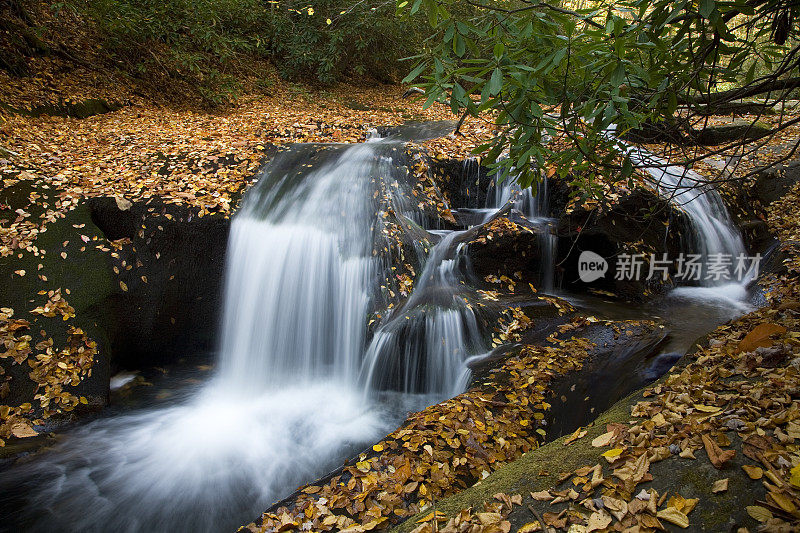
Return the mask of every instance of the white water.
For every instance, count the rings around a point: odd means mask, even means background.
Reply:
[[[461,393],[459,377],[462,373],[464,363],[469,356],[486,351],[474,311],[470,304],[459,267],[460,261],[466,261],[461,244],[455,244],[464,232],[453,231],[448,233],[433,247],[417,280],[417,285],[403,307],[392,319],[377,331],[366,353],[364,365],[364,382],[368,389],[395,389],[407,392],[420,392],[440,397]]]
[[[32,486],[19,517],[29,531],[103,531],[136,532],[167,531],[234,531],[245,520],[252,519],[291,488],[336,466],[334,450],[345,451],[355,444],[371,442],[392,429],[398,420],[384,409],[364,406],[362,396],[335,383],[290,385],[244,399],[212,387],[189,400],[170,407],[99,420],[74,430],[67,440],[30,464],[24,464],[6,473],[0,483],[6,496],[24,484]]]
[[[371,202],[372,181],[377,174],[390,172],[390,162],[377,157],[370,144],[346,149],[341,158],[312,172],[289,193],[278,196],[280,189],[256,186],[241,213],[234,219],[229,241],[219,382],[235,390],[250,392],[262,390],[290,380],[306,380],[326,375],[350,384],[355,383],[366,338],[366,319],[376,263],[371,254],[375,216]]]
[[[754,279],[757,267],[752,267],[738,280],[734,272],[737,258],[745,255],[745,247],[739,230],[733,223],[719,194],[713,186],[707,185],[699,174],[682,166],[670,165],[643,148],[629,145],[618,140],[617,143],[624,152],[630,155],[632,164],[647,171],[650,175],[658,193],[683,210],[687,214],[695,235],[694,249],[687,252],[700,254],[704,266],[699,281],[700,287],[680,287],[672,291],[669,296],[675,299],[694,299],[716,307],[733,309],[742,313],[753,309],[748,300],[749,294],[745,287]],[[729,257],[733,263],[728,270],[728,279],[707,275],[707,266],[711,260],[722,255]],[[617,127],[612,125],[607,132],[612,136]]]
[[[392,181],[395,170],[391,145],[373,143],[345,148],[328,147],[320,165],[310,171],[305,165],[318,148],[301,148],[275,159],[248,194],[243,207],[233,220],[228,251],[221,347],[217,375],[195,395],[162,408],[98,420],[73,431],[64,443],[31,463],[19,465],[0,476],[0,502],[26,529],[42,531],[231,531],[303,482],[321,475],[348,456],[395,428],[407,412],[434,402],[426,397],[365,398],[357,379],[365,347],[368,310],[382,264],[373,247],[383,248],[377,190],[394,190],[400,205],[404,188]],[[449,335],[449,325],[436,323],[443,338]]]
[[[633,165],[643,169],[649,173],[658,193],[686,212],[695,233],[697,250],[692,251],[700,254],[704,263],[708,263],[709,257],[720,254],[726,255],[732,258],[735,265],[736,258],[745,254],[745,248],[740,232],[733,223],[719,194],[713,186],[705,184],[702,176],[695,172],[682,166],[670,165],[643,148],[616,141],[622,150],[629,155]],[[745,285],[753,280],[750,272],[740,280],[733,280],[733,269],[730,269],[730,279],[716,279],[707,276],[703,269],[701,284],[708,287],[713,286],[720,287],[722,292],[731,295],[732,280],[739,285]],[[617,126],[612,125],[607,132],[612,136]]]
[[[509,177],[498,184],[496,175],[492,182],[492,186],[487,197],[487,207],[498,210],[510,204],[532,222],[540,225],[542,230],[538,233],[541,252],[539,264],[540,271],[539,288],[547,292],[552,292],[554,288],[554,274],[557,249],[557,238],[555,230],[559,220],[549,217],[548,179],[544,178],[537,185],[538,189],[534,195],[530,187],[521,189],[515,178]],[[490,219],[493,213],[488,213],[486,219]]]

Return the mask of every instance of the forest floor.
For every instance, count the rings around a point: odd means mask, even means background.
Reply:
[[[766,277],[762,284],[768,304],[714,331],[659,382],[621,401],[588,426],[526,454],[465,491],[436,503],[436,519],[429,508],[398,529],[417,533],[469,531],[644,531],[689,529],[693,531],[797,531],[800,515],[800,318],[800,258],[797,244],[800,230],[795,213],[800,197],[800,185],[769,208],[768,221],[783,244],[789,274]]]
[[[706,342],[654,386],[623,401],[589,427],[535,450],[522,449],[513,438],[496,440],[497,465],[522,457],[491,474],[477,485],[447,500],[424,502],[423,512],[403,527],[420,531],[535,531],[547,527],[578,531],[613,530],[644,531],[673,527],[730,529],[729,517],[735,524],[775,531],[792,531],[800,517],[800,297],[800,223],[796,216],[800,186],[767,210],[767,223],[783,244],[788,274],[764,280],[768,305],[714,332]],[[56,199],[35,221],[28,208],[0,209],[0,258],[32,253],[45,227],[68,214],[84,197],[115,196],[121,204],[152,197],[197,208],[200,216],[230,216],[247,181],[268,156],[270,145],[303,142],[362,142],[371,128],[412,121],[453,120],[449,107],[437,103],[425,110],[419,101],[400,98],[406,88],[395,86],[339,86],[324,91],[286,83],[266,94],[242,97],[233,105],[213,112],[190,106],[150,103],[126,85],[106,86],[92,73],[62,82],[44,79],[26,88],[10,78],[0,79],[11,99],[4,103],[18,110],[97,98],[126,104],[120,109],[82,119],[0,111],[0,192],[26,180],[57,189]],[[438,453],[428,442],[443,412],[482,412],[483,398],[475,396],[417,414],[426,432],[397,435],[397,442],[412,442],[420,459],[415,463],[433,483],[449,482],[439,465]],[[468,118],[459,134],[425,143],[433,156],[463,159],[496,131],[491,122]],[[515,361],[517,378],[542,380],[559,355],[571,360],[586,347],[573,343],[563,345],[560,353],[534,351]],[[0,302],[0,336],[7,348],[2,357],[34,355],[20,347],[19,333],[28,327]],[[32,429],[21,416],[31,411],[31,405],[0,406],[0,439],[31,436]],[[757,161],[766,164],[787,155],[800,132],[793,129],[771,143],[776,148]],[[346,521],[353,532],[378,527],[386,513],[362,506],[359,521]],[[59,287],[53,286],[47,311],[69,319],[70,312]],[[428,492],[409,472],[398,494]],[[542,404],[541,391],[532,390],[532,397],[515,396],[507,401]],[[287,527],[297,524],[295,516],[266,517]],[[329,519],[322,513],[318,520],[327,530],[346,525]],[[373,484],[370,462],[354,467]],[[716,116],[718,124],[732,119]]]

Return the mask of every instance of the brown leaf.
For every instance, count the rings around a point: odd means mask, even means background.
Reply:
[[[716,480],[712,486],[712,493],[717,493],[724,492],[728,490],[728,485],[729,479],[725,477],[724,479]]]
[[[11,431],[12,435],[18,438],[24,438],[31,437],[39,435],[31,426],[24,422],[20,422],[15,424],[11,427]]]
[[[783,335],[787,330],[785,327],[777,324],[767,323],[762,323],[753,328],[740,342],[738,346],[738,352],[750,352],[759,347],[770,347],[774,342],[770,337],[772,335]]]
[[[667,508],[657,512],[657,518],[662,519],[683,528],[687,528],[689,525],[689,519],[685,514],[673,507],[667,507]]]
[[[711,462],[715,468],[720,469],[724,466],[725,463],[734,457],[736,452],[733,450],[722,450],[707,434],[703,434],[702,438],[706,451]]]

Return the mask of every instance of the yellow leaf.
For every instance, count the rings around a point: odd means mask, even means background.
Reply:
[[[381,452],[385,449],[384,448],[381,444],[377,444],[373,446],[373,450],[376,452]]]
[[[586,430],[581,427],[579,427],[575,432],[565,439],[563,443],[565,446],[570,444],[575,441],[581,438],[587,434],[587,430]]]
[[[607,458],[608,459],[612,459],[618,457],[624,451],[623,448],[615,448],[608,450],[600,455]]]
[[[747,506],[746,510],[749,516],[756,520],[760,522],[765,522],[773,518],[772,513],[767,509],[761,506]]]
[[[421,518],[422,519],[417,520],[417,523],[422,523],[431,521],[434,517],[434,512],[430,512],[430,513]],[[446,520],[446,516],[442,513],[438,511],[436,511],[436,517],[437,521],[439,521]]]
[[[126,284],[122,281],[119,282],[120,288],[124,291],[128,291],[128,288]]]
[[[774,491],[769,493],[769,497],[781,508],[791,514],[792,514],[796,511],[796,507],[790,498],[786,494],[775,492]]]
[[[662,519],[683,528],[687,528],[689,525],[689,520],[687,516],[674,507],[669,507],[657,512],[657,518]]]
[[[794,486],[800,488],[800,465],[793,467],[790,471],[791,476],[790,479],[790,483]]]

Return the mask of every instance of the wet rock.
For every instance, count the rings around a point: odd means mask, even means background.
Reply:
[[[499,215],[491,221],[477,228],[467,241],[467,251],[476,283],[483,288],[490,290],[498,288],[491,280],[502,275],[508,277],[511,281],[503,284],[503,290],[508,289],[509,283],[515,285],[520,282],[524,290],[528,291],[528,283],[541,288],[546,277],[555,248],[555,228],[545,223],[530,221],[517,212],[509,211]]]
[[[664,280],[656,270],[651,280],[646,279],[650,275],[648,262],[642,265],[638,279],[615,279],[621,254],[642,254],[649,259],[653,253],[659,260],[666,252],[667,258],[674,261],[683,250],[695,249],[692,230],[687,216],[668,202],[649,190],[636,189],[607,208],[595,209],[578,208],[560,217],[558,225],[558,256],[557,264],[561,265],[561,286],[578,291],[601,291],[612,294],[624,299],[642,300],[653,294],[662,293],[674,286],[670,279]],[[607,261],[608,267],[603,276],[591,282],[582,281],[580,274],[580,256],[585,251],[593,252]],[[672,264],[669,269],[670,275],[676,273],[676,265]]]
[[[89,200],[93,222],[112,240],[125,239],[116,257],[109,257],[107,268],[115,273],[118,283],[124,284],[125,290],[119,291],[102,303],[109,316],[106,326],[110,338],[115,366],[135,369],[172,360],[183,355],[215,348],[218,329],[225,257],[230,219],[220,215],[200,217],[196,208],[164,203],[159,199],[133,203],[129,209],[121,210],[115,198],[95,198]]]

